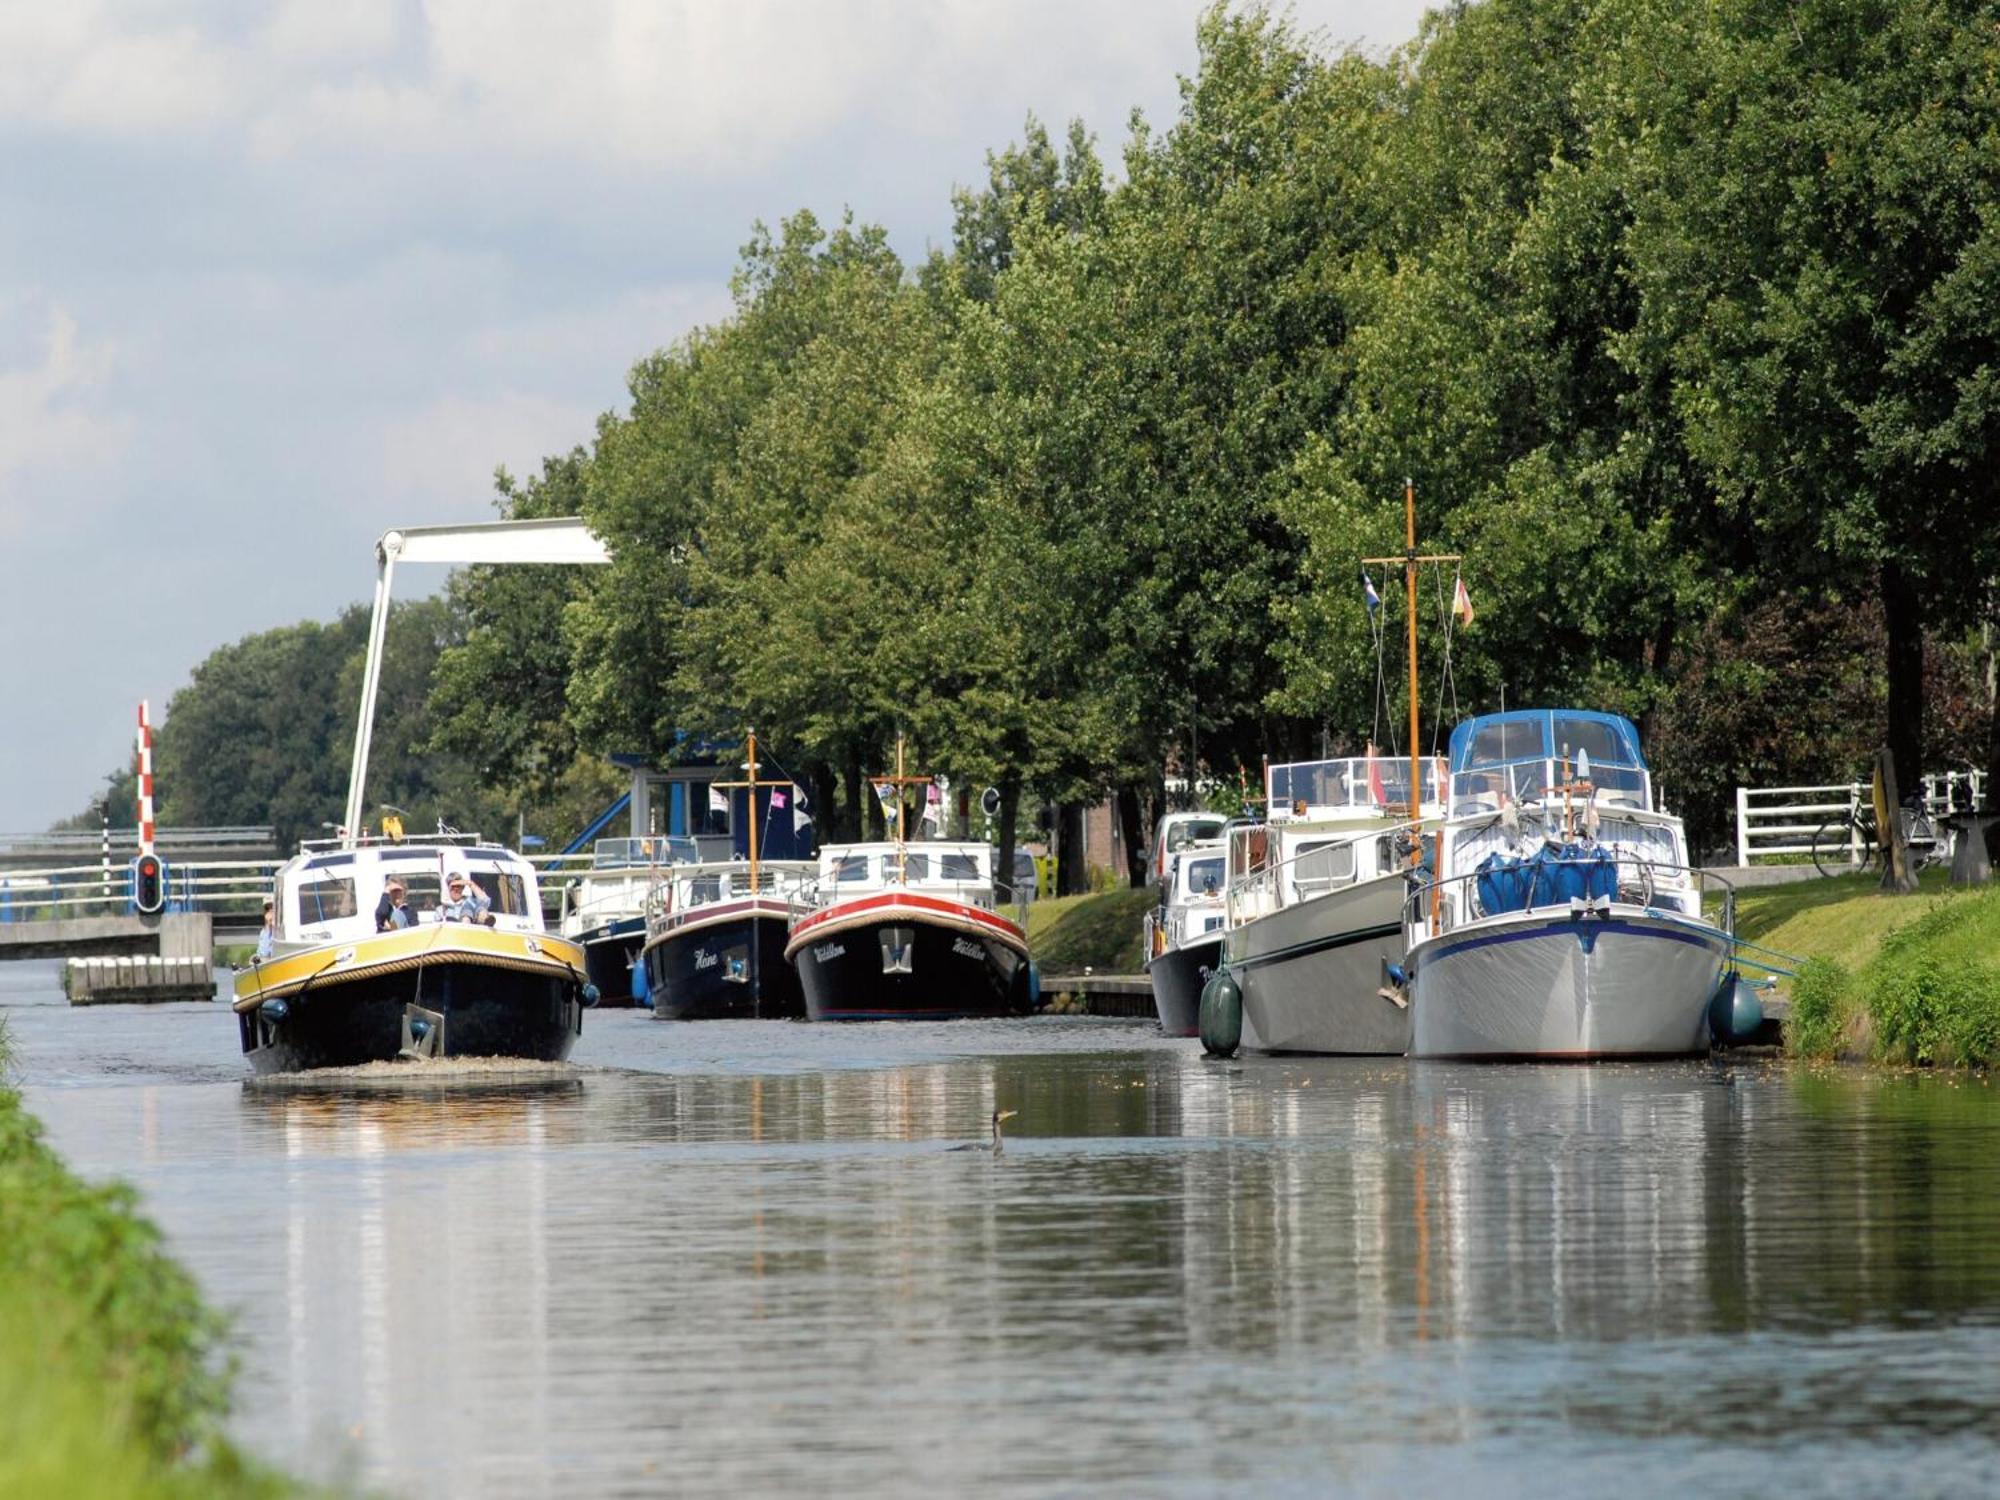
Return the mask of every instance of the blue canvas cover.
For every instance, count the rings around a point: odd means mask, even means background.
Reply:
[[[1617,893],[1618,878],[1616,861],[1610,851],[1592,842],[1562,843],[1550,842],[1525,859],[1498,853],[1491,854],[1477,866],[1475,883],[1480,911],[1489,916],[1549,905],[1564,905],[1573,900],[1613,899]]]

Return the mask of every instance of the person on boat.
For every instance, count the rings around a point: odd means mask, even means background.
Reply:
[[[255,948],[255,956],[259,961],[272,957],[274,951],[275,937],[274,903],[272,898],[267,896],[263,901],[262,916],[262,924]]]
[[[495,922],[490,910],[491,902],[484,890],[468,880],[462,872],[454,871],[447,880],[449,901],[443,910],[443,919],[449,921],[464,921],[493,926]]]
[[[377,932],[387,932],[407,928],[414,925],[415,917],[407,905],[407,894],[405,885],[401,880],[392,878],[387,884],[375,912]]]

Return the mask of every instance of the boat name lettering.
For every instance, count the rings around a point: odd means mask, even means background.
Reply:
[[[705,949],[697,950],[694,960],[694,969],[699,970],[715,966],[717,959],[714,954]]]
[[[967,938],[960,937],[954,939],[952,947],[955,954],[969,958],[982,959],[986,956],[983,945]]]
[[[844,945],[837,942],[829,942],[815,946],[813,952],[816,960],[823,963],[844,955],[845,951]]]

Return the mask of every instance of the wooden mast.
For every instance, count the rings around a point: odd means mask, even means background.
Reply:
[[[1409,709],[1409,817],[1417,827],[1417,836],[1411,855],[1412,867],[1420,866],[1423,860],[1421,821],[1422,790],[1419,745],[1420,730],[1416,587],[1419,564],[1461,561],[1460,554],[1419,555],[1416,546],[1413,478],[1405,477],[1406,550],[1402,557],[1365,558],[1363,563],[1387,566],[1402,563],[1405,574]],[[1443,873],[1441,867],[1432,871],[1433,928]],[[1436,838],[1442,845],[1442,832]],[[1437,857],[1441,865],[1441,846]]]
[[[759,780],[756,740],[754,727],[747,730],[747,780],[734,782],[714,782],[713,786],[729,790],[748,787],[750,794],[748,800],[748,847],[750,870],[750,891],[753,896],[760,892],[758,821],[755,792],[760,788],[776,788],[789,785],[787,781]]]
[[[903,803],[901,787],[908,784],[930,784],[931,777],[905,775],[905,737],[899,730],[896,751],[896,773],[892,776],[879,776],[867,778],[872,786],[895,785],[897,789],[896,800],[897,811],[896,832],[899,883],[907,885],[905,835],[908,808]]]

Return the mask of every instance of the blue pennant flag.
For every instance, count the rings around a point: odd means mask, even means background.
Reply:
[[[1370,614],[1379,609],[1381,603],[1379,595],[1368,573],[1363,568],[1361,576],[1364,592],[1364,602]]]

